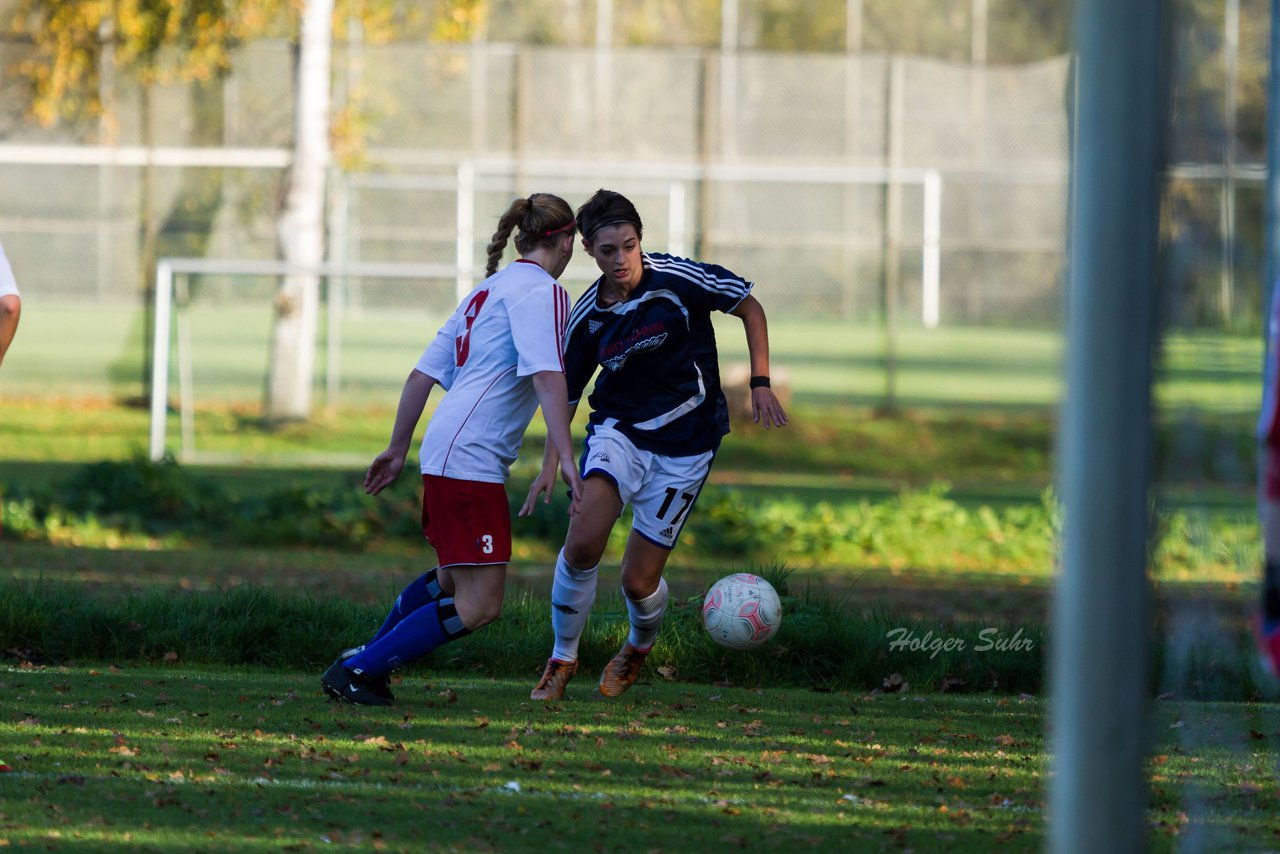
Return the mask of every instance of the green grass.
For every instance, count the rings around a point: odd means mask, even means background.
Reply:
[[[34,475],[50,468],[29,463],[10,484],[2,502],[5,540],[64,547],[188,552],[199,548],[234,549],[292,548],[331,549],[357,563],[356,553],[403,555],[427,551],[418,531],[419,497],[411,477],[375,499],[362,494],[355,474],[317,473],[286,479],[241,478],[234,469],[191,472],[180,466],[130,461],[71,468],[56,484],[36,487]],[[878,569],[909,574],[958,573],[978,582],[1048,581],[1055,567],[1060,511],[1051,492],[988,503],[979,495],[952,495],[944,483],[898,492],[815,498],[813,493],[796,494],[774,483],[711,483],[705,488],[671,567],[702,571],[771,560],[836,579]],[[1194,506],[1162,505],[1155,518],[1159,537],[1151,569],[1161,581],[1248,583],[1255,581],[1260,546],[1246,493],[1209,511]],[[559,495],[553,504],[513,523],[515,563],[550,566],[568,527],[565,502]],[[611,537],[608,561],[620,554],[628,531],[626,518]],[[523,480],[516,478],[510,495],[514,509],[523,497]],[[35,563],[45,567],[54,562],[46,556]]]
[[[664,646],[633,693],[613,704],[590,697],[590,678],[574,681],[568,702],[544,708],[525,699],[545,652],[546,594],[555,527],[546,517],[520,521],[504,619],[400,676],[392,713],[332,706],[319,697],[315,677],[338,642],[363,640],[394,595],[431,560],[416,532],[360,541],[354,550],[299,542],[246,545],[184,530],[181,514],[117,526],[109,514],[65,515],[37,541],[15,541],[11,517],[0,541],[2,648],[49,654],[58,665],[0,670],[0,755],[15,771],[0,775],[0,844],[145,850],[364,849],[582,850],[622,825],[638,850],[708,848],[1027,850],[1044,845],[1045,715],[1040,699],[1040,655],[989,666],[972,647],[981,628],[1033,631],[1041,653],[1056,552],[1042,494],[1052,482],[1061,351],[1057,333],[1009,329],[903,329],[898,346],[900,416],[877,416],[884,389],[880,330],[830,321],[771,321],[774,363],[791,374],[793,424],[768,433],[740,424],[722,447],[700,516],[722,513],[742,527],[693,530],[667,572],[675,599]],[[1157,702],[1152,728],[1150,848],[1269,849],[1277,836],[1274,705],[1180,702],[1191,697],[1257,698],[1266,691],[1252,670],[1244,617],[1256,596],[1258,548],[1253,510],[1251,430],[1261,350],[1254,337],[1168,336],[1159,390],[1155,496],[1162,539],[1155,567],[1152,692],[1179,700]],[[355,493],[363,464],[384,446],[401,380],[429,334],[415,318],[355,318],[344,342],[342,405],[308,424],[267,431],[258,421],[264,320],[229,312],[197,321],[202,343],[225,352],[197,359],[198,447],[240,455],[242,465],[182,467],[242,500]],[[0,487],[7,501],[74,483],[86,495],[85,463],[129,460],[146,445],[148,411],[120,404],[140,391],[142,321],[126,311],[30,310],[0,379]],[[697,626],[692,602],[715,576],[757,564],[760,550],[722,551],[759,530],[798,544],[785,559],[795,606],[770,652],[742,658],[711,647]],[[623,608],[607,582],[583,648],[588,668],[598,668],[621,640]],[[885,633],[896,625],[968,640],[967,656],[888,650]],[[718,331],[725,364],[746,357],[735,320]],[[823,656],[850,648],[857,668],[834,677]],[[380,502],[414,503],[411,477]],[[823,691],[785,687],[784,664]],[[331,469],[298,463],[319,451],[345,463]],[[514,495],[533,474],[522,460],[511,483]],[[226,670],[228,660],[277,669]],[[965,694],[919,694],[945,686]]]
[[[189,663],[323,668],[338,650],[366,642],[384,619],[388,596],[360,603],[333,590],[304,595],[279,583],[243,584],[202,591],[181,590],[159,580],[141,589],[108,591],[43,579],[33,582],[8,580],[0,584],[0,638],[11,655],[36,662],[109,661],[157,661],[170,656]],[[913,618],[894,611],[878,600],[846,601],[820,588],[792,587],[787,574],[765,569],[782,598],[783,626],[766,648],[748,655],[732,653],[714,644],[701,626],[701,603],[707,584],[673,599],[668,606],[661,645],[650,656],[649,665],[682,680],[704,683],[727,680],[764,685],[875,687],[896,671],[915,686],[970,685],[976,690],[1039,691],[1042,682],[1043,618],[1025,613],[999,621],[960,616]],[[510,592],[500,620],[458,644],[445,646],[424,663],[433,670],[480,670],[493,676],[537,671],[545,661],[550,635],[547,586],[535,591]],[[579,651],[585,666],[602,666],[623,643],[629,625],[621,594],[607,587],[600,591]],[[912,644],[894,645],[885,639],[919,637],[945,632],[969,638],[971,648],[950,649],[939,655],[921,654]],[[990,635],[1027,638],[1016,650],[982,643],[982,630]],[[1259,692],[1246,673],[1233,694],[1247,699]]]
[[[604,701],[575,680],[565,702],[543,705],[526,699],[530,680],[447,675],[405,677],[393,686],[402,704],[389,710],[334,705],[322,698],[313,673],[194,669],[177,664],[164,667],[56,667],[0,670],[0,754],[13,770],[0,776],[5,815],[0,841],[18,849],[76,846],[144,851],[318,850],[338,844],[349,850],[590,850],[607,839],[630,850],[714,850],[725,849],[1028,851],[1044,846],[1045,707],[1034,698],[792,690],[642,682],[620,700]],[[1164,701],[1153,713],[1148,842],[1152,851],[1170,851],[1192,840],[1214,850],[1264,850],[1280,829],[1271,759],[1277,746],[1273,707]]]
[[[1038,693],[1042,690],[1048,629],[1048,581],[948,574],[866,572],[837,585],[830,574],[809,574],[748,566],[669,574],[673,591],[660,642],[649,664],[690,682],[732,681],[775,686],[874,688],[895,673],[919,688]],[[418,570],[374,572],[370,561],[357,562],[362,571],[321,559],[251,565],[234,553],[222,553],[229,563],[206,564],[212,556],[196,552],[174,556],[108,552],[90,556],[82,551],[70,562],[50,568],[25,563],[25,557],[59,557],[18,552],[10,578],[0,584],[0,648],[30,661],[61,663],[86,660],[157,661],[169,655],[189,663],[321,668],[337,650],[365,642],[382,622],[388,604]],[[1155,585],[1151,688],[1189,698],[1251,700],[1267,694],[1268,686],[1257,671],[1239,588],[1225,590],[1220,584],[1164,582]],[[515,567],[501,620],[426,660],[428,668],[504,675],[536,670],[545,660],[549,639],[549,567]],[[716,578],[742,567],[771,578],[783,601],[783,625],[776,639],[750,656],[731,653],[712,643],[700,624],[701,597]],[[602,666],[623,642],[629,622],[618,588],[608,583],[601,585],[580,651],[587,666]],[[934,648],[941,637],[958,639],[943,649]],[[1026,639],[1012,646],[994,643],[1009,638]]]

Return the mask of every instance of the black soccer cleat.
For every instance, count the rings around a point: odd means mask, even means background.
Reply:
[[[334,699],[359,705],[378,706],[389,706],[392,702],[391,694],[385,677],[374,679],[353,672],[344,667],[341,658],[329,666],[321,678],[321,685],[327,695]]]
[[[390,688],[390,673],[377,678],[365,677],[370,683],[374,691],[385,698],[390,702],[394,702],[395,698]],[[338,661],[344,662],[366,649],[364,644],[359,646],[343,650],[340,654]]]

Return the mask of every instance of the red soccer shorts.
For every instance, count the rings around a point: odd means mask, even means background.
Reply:
[[[511,518],[504,484],[463,480],[423,474],[424,492],[422,518],[423,532],[437,554],[439,566],[503,564],[511,560]]]

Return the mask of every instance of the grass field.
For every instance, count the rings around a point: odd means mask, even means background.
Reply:
[[[34,514],[23,529],[10,514],[0,532],[1,618],[24,631],[46,619],[51,638],[111,636],[117,660],[79,653],[48,661],[0,636],[0,757],[14,770],[1,776],[0,845],[145,850],[308,850],[337,844],[357,850],[582,850],[622,825],[638,849],[1029,850],[1042,847],[1047,756],[1044,700],[1009,685],[1040,684],[1039,661],[1001,683],[999,669],[972,668],[956,680],[949,663],[879,656],[866,679],[812,691],[750,681],[713,685],[696,644],[666,650],[670,682],[653,667],[623,704],[604,703],[575,681],[569,701],[544,708],[525,699],[545,642],[545,606],[515,608],[443,666],[409,669],[395,686],[400,702],[390,713],[329,705],[315,681],[330,642],[306,642],[274,670],[228,670],[215,653],[193,658],[195,632],[233,591],[286,591],[327,614],[362,607],[358,633],[430,558],[417,535],[256,543],[230,522],[285,495],[280,516],[355,519],[394,502],[411,516],[416,499],[410,477],[376,502],[357,494],[361,468],[385,444],[398,389],[436,319],[353,317],[344,332],[342,401],[309,424],[266,430],[257,414],[267,319],[251,312],[196,318],[197,447],[237,457],[239,465],[182,465],[181,475],[215,484],[234,511],[223,528],[198,525],[200,509],[172,511],[157,528],[148,493],[117,493],[147,439],[147,411],[133,402],[141,388],[142,317],[135,312],[32,305],[0,378],[0,507]],[[764,529],[781,540],[793,588],[839,606],[837,618],[863,632],[861,655],[884,646],[881,629],[897,622],[946,634],[992,626],[1045,636],[1057,549],[1051,495],[1062,345],[1055,332],[1003,329],[901,330],[896,391],[904,412],[884,416],[883,332],[871,326],[774,320],[774,362],[789,375],[793,421],[784,432],[738,425],[723,447],[698,512],[723,524],[691,532],[669,571],[679,619],[712,578],[753,564],[753,551],[716,552]],[[1244,620],[1256,597],[1258,546],[1253,515],[1251,430],[1261,346],[1252,337],[1168,336],[1162,353],[1154,506],[1161,539],[1153,561],[1155,665],[1148,817],[1152,850],[1272,850],[1277,847],[1277,708],[1254,685]],[[517,522],[510,602],[545,595],[557,526],[539,518]],[[69,585],[89,598],[78,625],[58,632],[59,596],[12,595],[20,586]],[[733,320],[719,332],[725,363],[746,357]],[[597,607],[605,630],[621,626],[622,604],[610,589]],[[190,600],[187,618],[132,603],[146,594],[163,605]],[[57,508],[101,488],[93,513]],[[592,661],[617,646],[613,634],[592,640]],[[87,466],[106,459],[123,467],[89,478]],[[511,486],[518,493],[534,469],[519,462]],[[1194,696],[1251,698],[1243,703],[1187,702]],[[131,646],[136,631],[161,640]],[[899,686],[895,671],[920,674]]]
[[[603,845],[631,850],[866,850],[1031,851],[1043,846],[1044,704],[1036,698],[804,691],[643,682],[620,700],[606,702],[575,681],[563,702],[545,705],[527,700],[528,680],[406,677],[392,686],[405,703],[395,711],[338,706],[323,700],[314,674],[188,669],[176,665],[149,668],[69,667],[0,670],[0,753],[13,771],[0,776],[6,815],[0,838],[8,847],[120,847],[138,851],[317,850],[337,845],[349,850],[582,851]],[[1266,708],[1159,702],[1153,712],[1149,849],[1262,850],[1275,845],[1277,784],[1272,769],[1280,733]]]

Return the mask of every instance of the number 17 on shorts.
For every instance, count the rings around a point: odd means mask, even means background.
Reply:
[[[654,543],[669,549],[673,547],[691,513],[696,499],[708,475],[713,453],[692,457],[667,457],[655,456],[655,465],[650,474],[649,483],[632,499],[633,529]]]
[[[633,512],[632,529],[655,544],[668,549],[673,548],[692,510],[697,497],[708,476],[715,451],[687,456],[666,456],[636,448],[625,435],[609,426],[600,426],[588,437],[583,472],[584,478],[594,472],[606,473],[615,482],[624,505],[630,504]]]

